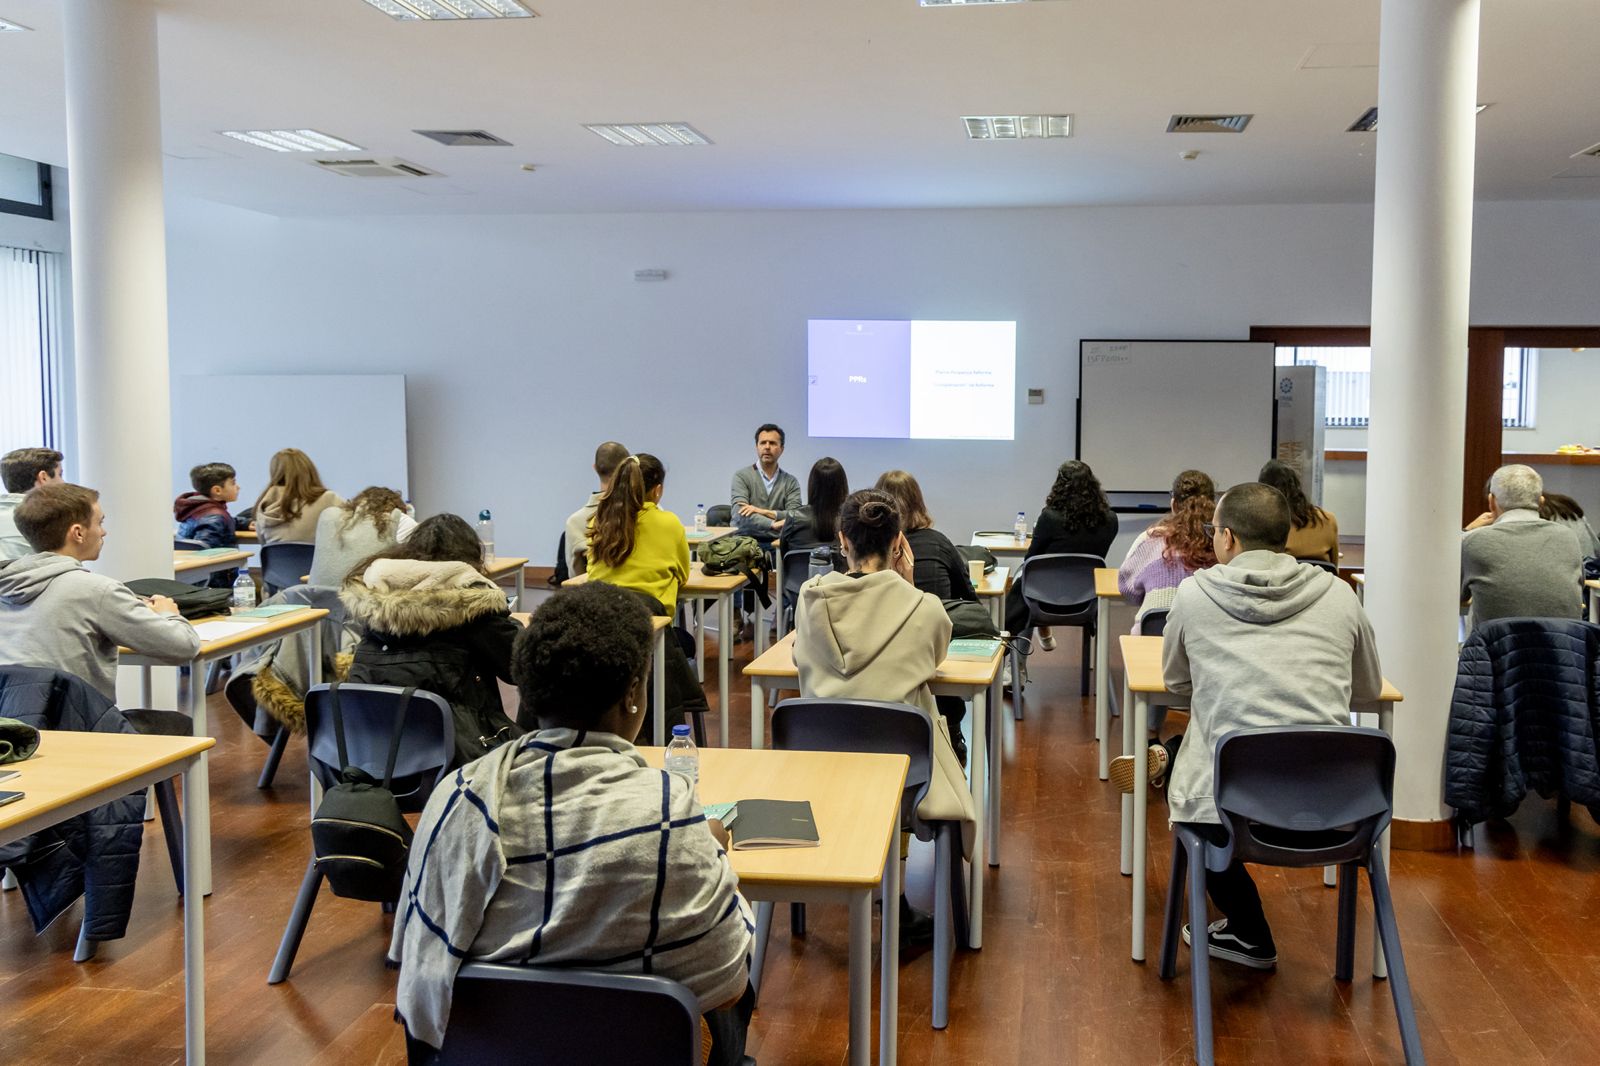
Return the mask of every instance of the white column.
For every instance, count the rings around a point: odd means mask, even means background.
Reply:
[[[64,44],[72,261],[79,480],[100,491],[109,535],[97,569],[115,577],[171,575],[171,452],[166,283],[156,17],[148,0],[73,0],[60,6]]]
[[[1470,277],[1479,0],[1383,0],[1381,10],[1372,315],[1373,364],[1367,478],[1366,608],[1376,631],[1384,671],[1406,697],[1394,717],[1397,750],[1396,817],[1420,821],[1442,819],[1442,763],[1449,704],[1456,671],[1460,528]]]

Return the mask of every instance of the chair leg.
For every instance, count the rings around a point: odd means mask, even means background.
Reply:
[[[1205,882],[1204,846],[1198,844],[1190,858],[1188,887],[1191,936],[1191,987],[1196,1061],[1202,1066],[1214,1066],[1214,1046],[1209,974],[1209,949],[1207,933],[1207,898]]]
[[[172,778],[155,784],[154,790],[165,840],[178,893],[181,897],[184,892],[183,865],[183,834],[181,816]]]
[[[286,926],[281,943],[269,974],[268,985],[279,984],[288,977],[309,920],[310,915],[323,878],[313,858],[309,863]]]
[[[1336,951],[1335,980],[1343,982],[1351,981],[1353,975],[1355,940],[1357,883],[1359,876],[1357,863],[1350,862],[1339,865],[1338,884]]]
[[[774,903],[770,901],[760,901],[755,905],[756,927],[752,949],[749,979],[752,988],[759,997],[765,956],[767,949],[774,909]]]
[[[1019,645],[1019,641],[1014,641],[1009,651],[1009,659],[1012,681],[1011,698],[1014,720],[1020,721],[1024,718],[1023,697],[1023,687],[1021,675],[1021,657]]]
[[[948,879],[952,904],[952,914],[954,921],[955,945],[960,948],[972,949],[970,907],[963,864],[960,860],[960,842],[958,826],[952,825],[944,830],[950,835],[950,853],[953,860],[949,863]]]
[[[290,731],[281,725],[274,736],[265,762],[258,780],[258,789],[266,789],[271,787],[288,742],[290,735]]]
[[[85,962],[95,957],[98,945],[97,941],[91,940],[86,937],[86,923],[80,925],[80,931],[73,957],[75,963]]]
[[[950,971],[954,946],[952,911],[953,904],[950,884],[951,866],[956,863],[949,833],[941,830],[935,837],[935,876],[933,992],[931,1019],[933,1028],[942,1030],[948,1026]],[[975,856],[973,861],[981,861],[981,857]]]
[[[1087,698],[1090,693],[1090,674],[1093,657],[1091,645],[1092,629],[1089,625],[1080,626],[1082,635],[1081,644],[1081,684],[1080,695]]]
[[[691,713],[691,717],[695,743],[700,748],[708,747],[703,719],[704,715],[700,713]]]
[[[1172,863],[1165,906],[1158,974],[1162,980],[1170,980],[1175,976],[1178,945],[1181,939],[1181,930],[1184,895],[1188,863],[1188,853],[1181,838],[1174,832]]]
[[[790,928],[791,936],[804,936],[806,931],[806,905],[801,902],[790,903]]]
[[[205,694],[211,695],[221,691],[227,676],[231,673],[232,659],[230,657],[212,661],[207,668],[205,684]]]
[[[1375,914],[1388,971],[1388,978],[1407,1064],[1421,1064],[1425,1060],[1407,974],[1386,871],[1381,854],[1376,847],[1369,853],[1367,867]]]

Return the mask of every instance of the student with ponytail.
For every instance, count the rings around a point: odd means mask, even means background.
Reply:
[[[1199,470],[1185,470],[1173,480],[1170,512],[1139,535],[1131,547],[1118,572],[1118,585],[1122,598],[1135,609],[1134,631],[1138,632],[1140,623],[1147,612],[1170,607],[1178,585],[1196,571],[1213,565],[1217,560],[1204,527],[1211,519],[1215,501],[1215,490],[1212,478]]]

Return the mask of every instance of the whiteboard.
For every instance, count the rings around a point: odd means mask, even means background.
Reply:
[[[241,492],[235,511],[251,506],[265,486],[271,456],[281,448],[296,447],[310,455],[327,487],[348,498],[371,484],[396,489],[409,500],[405,379],[404,375],[238,375],[230,376],[183,376],[174,380],[173,471],[175,494],[189,490],[189,469],[203,462],[222,461],[235,467]]]
[[[1077,456],[1092,467],[1107,492],[1167,494],[1175,474],[1194,467],[1210,474],[1219,489],[1255,479],[1262,464],[1274,456],[1274,343],[1245,341],[1081,340]]]

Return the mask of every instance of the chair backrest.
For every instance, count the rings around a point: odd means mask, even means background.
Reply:
[[[1163,635],[1170,611],[1168,608],[1151,609],[1140,620],[1139,626],[1140,634],[1145,636],[1156,635]]]
[[[1223,824],[1232,835],[1226,858],[1282,866],[1321,866],[1364,858],[1391,819],[1395,752],[1392,740],[1380,730],[1342,726],[1253,727],[1226,733],[1218,742],[1214,759],[1214,797]]]
[[[396,761],[392,789],[404,810],[419,810],[447,771],[455,754],[453,717],[448,701],[433,693],[417,689],[406,709],[407,719]],[[384,774],[394,724],[404,691],[402,687],[343,683],[339,687],[340,716],[343,723],[349,764],[380,780]],[[331,711],[330,684],[312,686],[304,702],[310,770],[325,789],[338,783],[341,769]]]
[[[301,579],[311,572],[315,544],[307,542],[277,542],[260,546],[262,581],[269,594],[274,594],[282,589],[302,583]]]
[[[423,1061],[448,1066],[499,1062],[544,1066],[586,1066],[597,1063],[625,1063],[631,1066],[699,1066],[701,1060],[700,1011],[696,997],[682,984],[659,976],[526,967],[469,961],[461,966],[454,984],[452,1008],[441,1050]]]
[[[1337,565],[1325,559],[1311,558],[1303,558],[1297,557],[1296,562],[1316,567],[1337,575],[1338,571]]]
[[[1095,555],[1072,553],[1054,553],[1034,556],[1025,560],[1013,576],[1013,586],[1027,603],[1035,624],[1046,624],[1093,615],[1097,606],[1093,570],[1106,567],[1104,559]]]
[[[174,536],[174,550],[179,551],[183,551],[204,550],[209,547],[205,542],[197,539]]]
[[[844,572],[845,563],[842,555],[837,549],[827,545],[814,545],[806,548],[792,548],[783,552],[784,582],[783,592],[788,599],[793,600],[797,595],[802,584],[809,579],[812,552],[819,547],[828,549],[834,572]]]
[[[715,504],[707,509],[707,526],[732,526],[732,509],[730,504]]]
[[[793,698],[781,701],[774,711],[771,725],[774,749],[789,750],[905,754],[910,760],[902,802],[902,824],[910,824],[924,840],[932,836],[915,817],[915,810],[928,789],[932,774],[934,725],[927,711],[907,704],[855,699]]]

